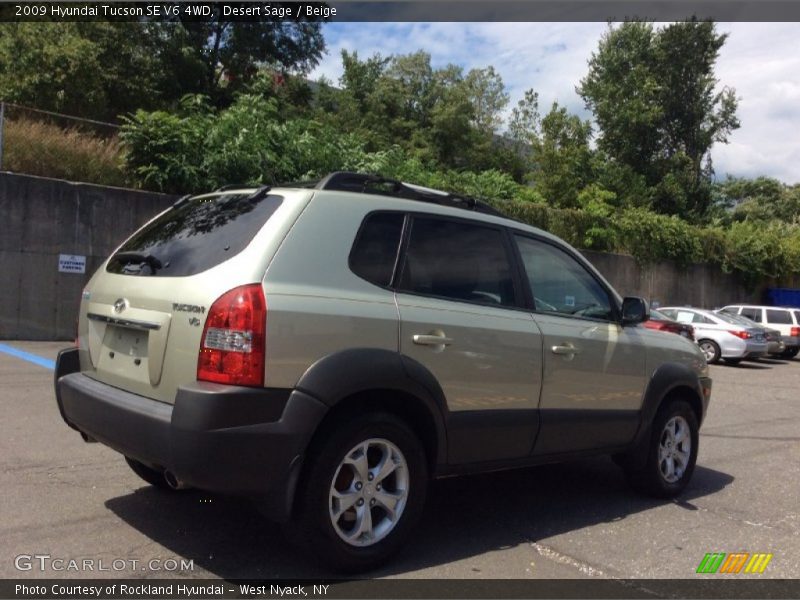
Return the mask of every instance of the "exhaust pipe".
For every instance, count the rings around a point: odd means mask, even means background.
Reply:
[[[80,434],[82,438],[85,443],[97,443],[97,440],[91,437],[87,434],[81,431]]]
[[[180,490],[184,489],[188,487],[185,483],[177,479],[177,477],[170,471],[164,471],[164,478],[167,484],[171,489],[176,490]]]

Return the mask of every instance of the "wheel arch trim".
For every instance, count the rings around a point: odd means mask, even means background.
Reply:
[[[388,390],[398,392],[414,398],[431,418],[436,434],[435,466],[441,466],[447,463],[447,452],[446,417],[448,412],[444,394],[434,375],[418,361],[394,351],[377,348],[355,348],[333,353],[319,359],[308,368],[298,381],[296,389],[313,397],[332,409],[348,398],[375,390]]]

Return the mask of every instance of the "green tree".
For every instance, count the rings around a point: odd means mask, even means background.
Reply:
[[[509,97],[501,77],[492,66],[481,69],[473,69],[469,71],[463,81],[472,110],[472,118],[474,125],[478,132],[490,139],[502,124],[502,112],[508,104]]]
[[[652,207],[660,213],[704,216],[711,202],[710,179],[713,173],[709,153],[714,143],[726,143],[729,134],[740,125],[735,115],[737,103],[734,90],[727,88],[718,91],[713,69],[727,35],[717,33],[712,22],[691,20],[655,29],[650,23],[628,22],[607,31],[589,62],[589,74],[581,81],[578,91],[594,114],[599,128],[598,147],[611,159],[629,167],[644,178],[651,191]]]
[[[158,41],[158,57],[163,66],[163,76],[159,83],[166,99],[176,100],[188,93],[199,93],[209,96],[216,105],[227,105],[232,101],[235,93],[245,90],[263,68],[267,67],[279,73],[305,74],[317,64],[325,49],[320,23],[287,21],[271,22],[227,21],[215,7],[213,17],[206,21],[178,20],[157,24],[150,32]]]
[[[106,22],[52,23],[0,23],[0,95],[4,100],[81,116],[109,119],[136,109],[174,108],[185,94],[203,93],[218,105],[228,105],[237,92],[244,91],[266,66],[279,73],[305,73],[317,63],[325,48],[319,23],[299,22],[228,22],[216,16],[208,22],[110,23]]]
[[[131,35],[130,24],[93,22],[85,23],[32,23],[0,23],[0,98],[12,102],[52,111],[103,119],[114,119],[118,113],[141,107],[155,107],[161,98],[157,89],[158,67],[150,37]]]
[[[512,112],[509,127],[509,132],[515,146],[527,158],[529,177],[537,192],[555,206],[564,207],[574,207],[578,205],[578,193],[593,181],[593,154],[590,144],[592,132],[591,124],[570,113],[555,101],[547,115],[541,116],[537,93],[529,89]]]

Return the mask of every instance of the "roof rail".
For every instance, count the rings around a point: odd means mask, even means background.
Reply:
[[[466,196],[449,193],[374,175],[342,171],[330,173],[317,182],[313,188],[323,190],[347,191],[361,193],[369,193],[439,204],[506,218],[508,217],[485,202]]]
[[[214,190],[214,192],[221,192],[233,189],[248,189],[261,187],[257,184],[239,184],[233,183],[235,184],[227,184],[220,187]]]

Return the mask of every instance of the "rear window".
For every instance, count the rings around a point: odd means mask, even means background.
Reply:
[[[788,311],[784,310],[777,310],[767,309],[767,322],[771,324],[792,324],[792,320],[791,316]]]
[[[127,275],[176,277],[189,276],[205,271],[236,255],[244,249],[282,203],[282,197],[275,195],[239,194],[219,194],[219,195],[191,198],[177,205],[135,234],[120,248],[107,265],[107,272]]]
[[[358,276],[376,285],[384,287],[389,285],[395,266],[405,216],[401,213],[377,213],[366,217],[350,254],[350,268]]]

